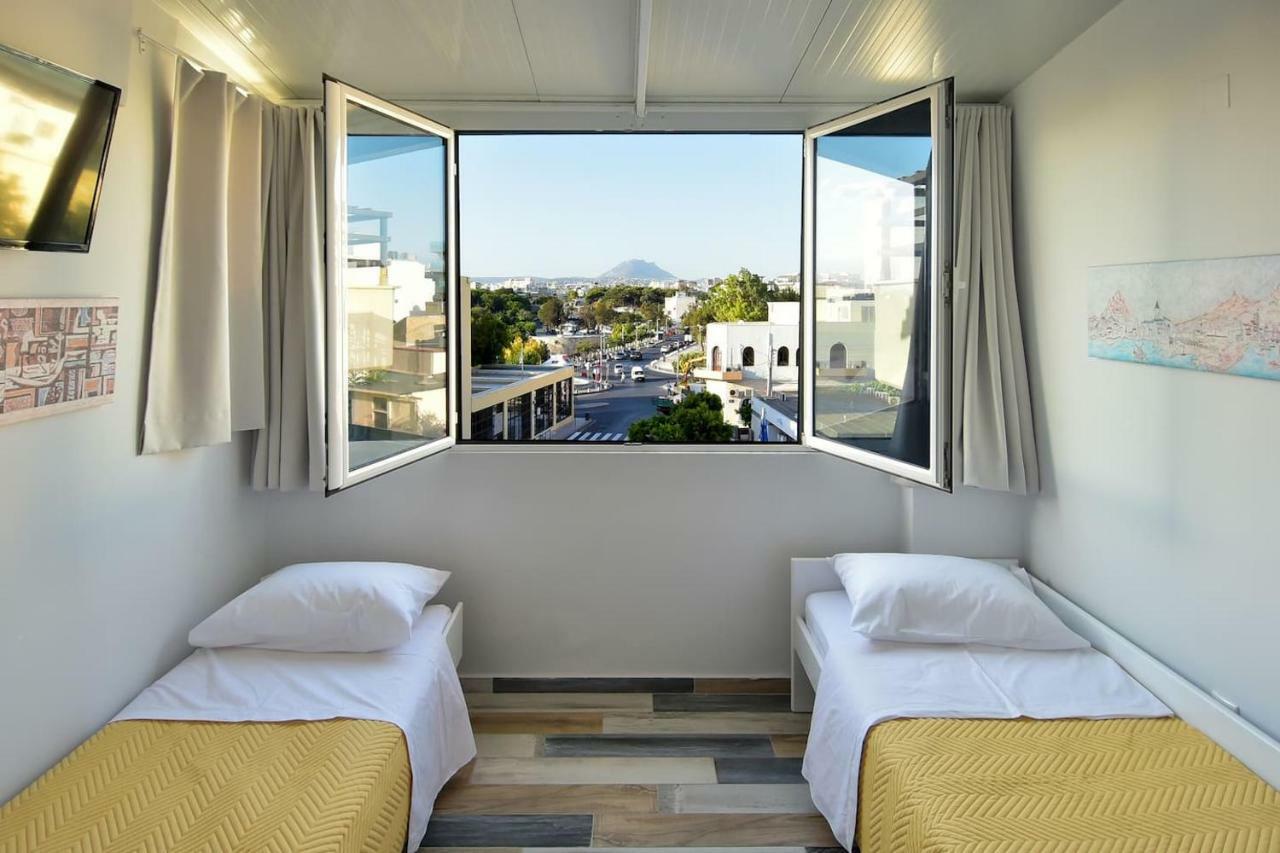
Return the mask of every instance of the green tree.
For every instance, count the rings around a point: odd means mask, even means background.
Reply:
[[[769,301],[774,302],[796,302],[800,301],[800,295],[798,289],[792,288],[778,288],[770,292]]]
[[[590,319],[592,328],[596,328],[602,325],[609,325],[613,323],[617,316],[617,312],[602,300],[590,306]]]
[[[610,343],[615,346],[626,343],[632,340],[635,335],[635,327],[630,322],[623,322],[613,325],[610,337]]]
[[[549,350],[545,343],[535,339],[518,337],[502,350],[502,361],[509,364],[539,365],[549,357]]]
[[[640,305],[640,313],[646,322],[653,323],[663,319],[665,312],[663,304],[646,301]]]
[[[705,334],[706,325],[716,320],[712,307],[708,301],[703,300],[687,311],[683,319],[684,324],[692,329],[696,340],[701,343]]]
[[[529,297],[508,288],[474,291],[472,295],[473,308],[478,306],[487,310],[509,329],[507,343],[514,336],[529,337],[535,333],[537,315],[533,304]]]
[[[768,286],[762,278],[743,267],[738,273],[730,275],[712,287],[707,302],[716,322],[759,321],[766,320],[768,315],[767,304],[770,298]]]
[[[677,359],[676,364],[677,378],[683,378],[687,372],[704,364],[706,359],[705,354],[698,350],[690,350],[682,353]]]
[[[476,366],[499,363],[502,352],[513,337],[512,330],[490,310],[484,307],[473,307],[471,314],[471,339],[472,363]]]
[[[731,440],[734,434],[734,428],[723,420],[723,401],[716,395],[705,392],[688,395],[672,408],[671,412],[636,421],[631,424],[628,431],[628,441],[704,443],[723,442]]]
[[[565,316],[564,303],[558,298],[553,296],[544,300],[539,307],[537,315],[545,328],[550,329],[558,328],[564,322]]]
[[[752,404],[750,398],[745,398],[740,403],[738,409],[738,415],[742,424],[748,427],[751,425],[752,411]]]

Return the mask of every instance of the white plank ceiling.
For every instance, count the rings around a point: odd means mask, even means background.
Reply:
[[[763,103],[769,104],[866,103],[948,76],[955,76],[960,101],[996,101],[1116,4],[1118,0],[160,0],[185,26],[222,55],[233,54],[262,92],[280,99],[313,99],[320,95],[322,74],[328,73],[367,90],[398,100],[472,103],[497,101],[527,104],[587,103],[610,106]]]

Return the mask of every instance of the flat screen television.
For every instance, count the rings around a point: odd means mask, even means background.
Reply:
[[[0,44],[0,246],[31,250],[88,252],[108,150],[120,97],[120,89]]]

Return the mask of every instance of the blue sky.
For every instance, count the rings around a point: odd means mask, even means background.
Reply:
[[[651,260],[681,278],[719,277],[745,266],[766,276],[798,273],[800,243],[801,139],[798,134],[747,135],[623,134],[463,135],[459,139],[462,273],[469,276],[594,276],[631,257]],[[443,146],[426,138],[423,147],[383,158],[359,156],[363,146],[372,154],[387,137],[352,138],[348,198],[353,205],[390,210],[391,249],[413,252],[435,266],[441,262],[427,250],[444,242]],[[848,237],[866,230],[864,195],[885,183],[881,177],[909,174],[928,162],[929,139],[833,137],[821,140],[819,185],[827,189],[820,232],[829,235],[821,260],[833,270],[861,270],[864,241]]]
[[[390,211],[393,217],[388,221],[389,249],[413,253],[432,266],[440,266],[440,258],[431,256],[431,247],[442,247],[446,236],[444,218],[444,142],[435,137],[425,137],[415,140],[421,147],[406,150],[393,156],[376,157],[379,147],[404,144],[404,138],[380,136],[354,137],[349,137],[348,202],[353,206]],[[377,224],[365,222],[352,224],[351,229],[357,233],[376,233]]]
[[[722,276],[744,266],[767,276],[798,273],[800,245],[801,135],[561,134],[556,135],[462,135],[459,140],[462,274],[470,276],[595,276],[623,260],[643,257],[684,278]]]

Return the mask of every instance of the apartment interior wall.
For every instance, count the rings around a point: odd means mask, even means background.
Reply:
[[[921,540],[932,547],[985,556],[1021,556],[1020,525],[1002,501],[986,506],[985,496],[967,491],[953,498],[904,489],[883,474],[816,453],[563,453],[551,451],[483,452],[461,447],[328,498],[287,494],[269,502],[270,563],[323,558],[411,560],[455,572],[442,597],[467,604],[466,653],[461,667],[469,674],[782,676],[789,668],[789,558],[854,550],[900,550],[908,547],[906,502],[920,500],[936,531]],[[950,521],[947,506],[967,515],[962,524]],[[964,533],[973,522],[986,531],[985,537]]]
[[[91,248],[89,254],[0,252],[0,297],[119,297],[121,315],[115,400],[108,405],[0,427],[0,698],[0,802],[6,800],[110,718],[142,688],[189,652],[185,637],[191,626],[262,574],[265,528],[245,482],[246,447],[241,444],[147,457],[137,455],[144,377],[144,343],[162,169],[168,149],[158,145],[157,123],[165,121],[174,65],[153,51],[140,56],[131,29],[143,25],[159,37],[172,36],[176,24],[147,3],[124,0],[6,0],[1,42],[125,88]]]
[[[1094,265],[1280,253],[1280,5],[1272,0],[1126,0],[1013,91],[1017,273],[1022,290],[1045,493],[1029,504],[1029,565],[1050,583],[1195,682],[1238,703],[1242,715],[1280,737],[1279,619],[1280,571],[1275,532],[1280,478],[1280,382],[1091,359],[1086,356],[1087,270]]]

